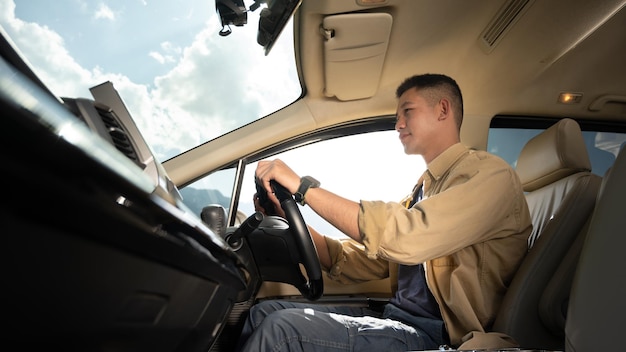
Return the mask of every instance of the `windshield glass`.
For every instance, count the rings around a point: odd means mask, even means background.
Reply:
[[[80,0],[2,0],[0,4],[0,24],[45,84],[59,97],[90,97],[89,88],[110,80],[117,89],[158,160],[163,161],[271,113],[295,101],[301,94],[293,52],[292,22],[288,23],[268,55],[256,41],[260,8],[248,13],[246,26],[233,26],[231,35],[219,36],[222,25],[213,0],[153,1],[143,0],[105,0],[96,2]]]

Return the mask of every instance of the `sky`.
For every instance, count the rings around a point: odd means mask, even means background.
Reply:
[[[33,27],[37,24],[44,26],[61,36],[64,46],[79,66],[86,68],[100,67],[103,72],[120,73],[127,75],[130,80],[136,83],[151,85],[155,76],[164,75],[175,66],[182,53],[182,49],[193,42],[195,34],[201,31],[209,14],[215,10],[209,6],[210,1],[192,1],[189,6],[180,6],[179,1],[161,1],[153,5],[139,0],[96,2],[30,0],[17,2],[14,16]],[[151,26],[147,29],[139,24],[148,22],[168,22],[163,26]],[[82,50],[93,45],[95,50]],[[113,40],[122,36],[125,40]]]
[[[231,36],[221,37],[218,33],[222,28],[212,0],[175,0],[161,1],[139,0],[107,0],[97,1],[75,0],[0,0],[0,24],[28,59],[33,67],[56,95],[91,98],[88,88],[107,81],[113,82],[148,142],[161,161],[289,104],[301,94],[293,62],[291,33],[284,32],[268,56],[255,41],[260,9],[248,15],[248,23],[242,27],[233,27]],[[266,67],[280,67],[282,70],[271,70]]]

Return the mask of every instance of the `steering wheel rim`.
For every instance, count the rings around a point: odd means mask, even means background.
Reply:
[[[321,266],[318,257],[317,250],[298,206],[290,192],[284,187],[278,183],[272,180],[270,184],[285,214],[286,219],[289,223],[290,231],[293,235],[297,246],[300,253],[300,257],[309,281],[296,286],[303,296],[310,300],[317,300],[323,295],[323,282]]]

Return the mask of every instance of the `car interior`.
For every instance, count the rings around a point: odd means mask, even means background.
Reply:
[[[516,170],[523,185],[533,224],[533,231],[529,238],[529,251],[510,285],[494,324],[494,329],[515,337],[522,346],[541,346],[552,349],[562,349],[569,288],[572,282],[566,279],[572,276],[565,273],[556,276],[555,272],[578,237],[584,237],[588,221],[595,204],[602,178],[591,172],[591,165],[579,125],[573,120],[566,118],[558,122],[530,140],[521,151]],[[544,296],[544,288],[553,280],[559,282],[555,286],[562,291],[562,295],[554,295],[552,301]],[[573,266],[564,266],[563,270],[575,271]]]
[[[6,239],[5,289],[8,343],[27,349],[59,349],[71,351],[233,351],[250,308],[260,301],[277,298],[317,304],[380,307],[392,296],[389,279],[346,285],[331,281],[320,265],[308,226],[325,226],[308,207],[299,205],[282,185],[272,184],[286,218],[256,211],[249,195],[267,196],[254,179],[255,164],[260,160],[278,158],[298,162],[302,174],[329,172],[321,185],[340,194],[354,188],[365,196],[401,185],[408,193],[425,165],[415,159],[392,159],[385,143],[399,147],[395,131],[396,105],[395,89],[405,78],[418,73],[444,73],[457,80],[463,93],[465,109],[460,141],[467,146],[496,154],[511,164],[523,185],[533,224],[527,254],[510,284],[497,315],[485,332],[507,334],[519,344],[518,351],[586,351],[619,350],[626,320],[625,240],[626,154],[626,0],[498,0],[482,1],[426,0],[209,0],[216,20],[207,24],[220,43],[233,40],[258,16],[255,41],[248,44],[267,58],[283,54],[285,45],[292,49],[298,88],[295,100],[239,125],[215,119],[210,109],[199,109],[207,124],[184,126],[184,100],[179,111],[180,129],[217,125],[231,128],[166,157],[150,132],[162,124],[157,115],[143,116],[124,79],[114,75],[81,86],[90,96],[57,92],[58,82],[75,84],[70,75],[63,75],[51,53],[41,65],[32,55],[50,48],[28,46],[17,11],[23,3],[16,0],[0,6],[0,105],[5,132],[0,167],[6,190],[0,206],[0,230]],[[226,90],[235,79],[194,75],[203,84]],[[237,54],[210,48],[224,55],[224,65],[238,65]],[[143,89],[155,89],[162,81],[154,80]],[[461,351],[457,346],[443,346],[438,350]],[[323,153],[312,148],[330,144]],[[217,100],[198,93],[198,100]],[[258,83],[269,84],[278,74]]]

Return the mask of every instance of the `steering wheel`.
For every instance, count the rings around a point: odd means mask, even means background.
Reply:
[[[299,253],[299,260],[305,269],[308,280],[302,276],[301,282],[291,282],[300,292],[304,297],[310,300],[317,300],[322,296],[323,290],[323,283],[322,272],[316,248],[313,242],[308,229],[299,208],[290,192],[283,186],[272,180],[270,184],[276,196],[280,202],[281,207],[285,214],[286,219],[289,225],[289,232],[294,241]],[[262,204],[269,201],[266,190],[257,182],[256,186],[257,190],[257,194]]]

